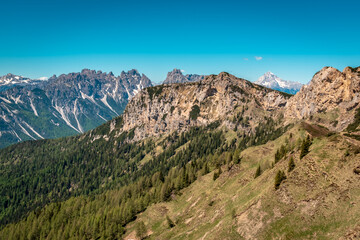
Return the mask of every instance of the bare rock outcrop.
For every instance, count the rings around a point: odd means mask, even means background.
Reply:
[[[304,85],[302,88],[294,97],[290,98],[286,106],[285,116],[290,119],[305,119],[314,118],[329,127],[329,129],[338,131],[344,129],[348,124],[352,122],[354,114],[354,110],[359,107],[360,95],[360,67],[356,68],[346,67],[343,72],[331,67],[324,67],[322,70],[315,74],[312,80],[308,85]],[[328,118],[320,116],[321,114],[325,115],[329,114]]]

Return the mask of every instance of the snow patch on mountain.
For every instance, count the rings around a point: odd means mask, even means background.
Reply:
[[[284,92],[291,94],[296,94],[300,89],[304,85],[298,82],[287,81],[280,78],[273,73],[271,72],[267,72],[256,81],[254,83],[265,87]]]

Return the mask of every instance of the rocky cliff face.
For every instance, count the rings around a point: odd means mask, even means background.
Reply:
[[[307,85],[303,86],[301,90],[293,97],[288,102],[286,107],[285,116],[292,119],[311,119],[320,123],[324,124],[332,130],[343,130],[347,125],[353,121],[354,110],[359,107],[360,95],[359,97],[360,87],[360,67],[356,68],[346,67],[343,72],[331,67],[324,67],[322,70],[315,74],[311,82]]]
[[[162,85],[145,89],[139,94],[132,98],[123,114],[123,124],[122,131],[128,131],[135,128],[135,135],[134,140],[139,140],[151,136],[155,136],[174,131],[183,131],[193,126],[197,126],[206,125],[212,122],[219,120],[230,128],[234,128],[237,122],[241,121],[238,127],[245,132],[249,132],[263,120],[265,116],[276,116],[280,114],[289,96],[276,91],[259,86],[243,79],[237,78],[227,73],[221,73],[218,75],[207,76],[202,82],[180,84]]]
[[[163,84],[183,83],[190,82],[195,82],[203,80],[205,76],[203,75],[191,74],[183,75],[182,71],[179,69],[174,69],[174,70],[170,72],[167,74],[167,78],[164,80]]]
[[[105,73],[104,72],[85,69],[78,73],[63,74],[58,77],[54,76],[47,81],[40,83],[30,88],[16,87],[0,93],[0,147],[16,142],[24,140],[59,137],[83,132],[93,128],[105,122],[122,113],[129,100],[142,89],[151,85],[151,81],[144,75],[142,75],[136,70],[132,70],[128,72],[122,72],[120,76],[116,77],[113,73]]]

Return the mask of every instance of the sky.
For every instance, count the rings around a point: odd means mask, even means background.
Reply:
[[[325,66],[332,66],[341,70],[347,66],[355,67],[360,65],[360,33],[359,29],[360,17],[360,1],[305,0],[301,1],[231,1],[227,0],[215,1],[210,0],[204,1],[188,0],[178,1],[146,0],[148,1],[126,0],[111,1],[107,0],[2,0],[1,4],[0,23],[0,76],[9,73],[35,78],[79,71],[84,68],[88,68],[118,74],[123,70],[137,69],[155,82],[164,81],[167,73],[174,68],[183,69],[184,73],[215,74],[225,71],[240,77],[253,81],[266,72],[271,71],[283,79],[307,83],[315,73]]]

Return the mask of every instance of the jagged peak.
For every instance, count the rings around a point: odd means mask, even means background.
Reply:
[[[133,69],[129,70],[127,72],[123,71],[121,72],[120,77],[124,77],[135,76],[140,76],[140,74],[138,70],[136,69]]]
[[[96,70],[93,70],[85,68],[86,69],[82,69],[81,74],[84,75],[93,74],[97,74]]]

